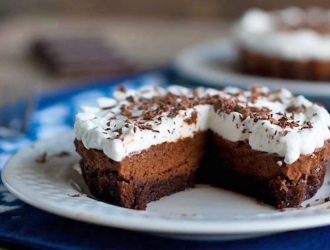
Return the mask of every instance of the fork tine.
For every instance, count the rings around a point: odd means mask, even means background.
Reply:
[[[30,122],[30,117],[33,112],[37,107],[39,102],[40,94],[40,84],[38,83],[31,87],[31,93],[29,96],[26,100],[27,104],[25,114],[24,112],[23,122],[22,126],[21,131],[24,132],[28,130],[29,120]]]
[[[31,114],[35,108],[38,100],[39,94],[39,84],[34,84],[31,88],[31,85],[27,84],[22,87],[22,84],[17,85],[15,84],[13,85],[2,85],[0,95],[1,93],[1,100],[2,106],[0,109],[1,112],[0,117],[0,124],[1,130],[0,137],[11,137],[18,136],[25,132],[28,128],[29,119]]]

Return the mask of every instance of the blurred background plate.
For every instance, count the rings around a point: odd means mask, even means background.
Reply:
[[[262,84],[274,90],[278,88],[286,88],[296,94],[302,94],[306,96],[317,98],[322,98],[329,97],[330,93],[330,82],[323,82],[303,81],[262,77],[248,75],[240,73],[235,69],[236,53],[233,43],[230,39],[217,39],[196,45],[183,50],[177,56],[174,61],[174,69],[179,76],[189,80],[191,83],[207,85],[214,87],[221,88],[231,85],[242,88],[246,88],[252,84]]]

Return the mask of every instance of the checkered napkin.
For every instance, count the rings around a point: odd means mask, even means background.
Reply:
[[[251,240],[224,242],[201,242],[185,241],[160,238],[154,236],[94,225],[63,218],[40,210],[23,203],[7,191],[5,187],[0,182],[0,247],[1,242],[40,249],[114,249],[118,250],[143,249],[194,249],[209,250],[220,249],[328,249],[330,245],[330,227],[286,233]],[[119,81],[102,80],[91,84],[75,87],[58,89],[50,93],[44,93],[41,97],[38,109],[32,114],[29,128],[26,134],[18,138],[10,139],[0,139],[0,167],[2,168],[8,159],[19,150],[34,141],[56,135],[72,129],[75,114],[79,111],[79,106],[95,105],[95,101],[98,97],[111,95]],[[143,85],[152,84],[166,86],[169,82],[164,71],[147,73],[124,79],[122,83],[128,88],[137,88]]]

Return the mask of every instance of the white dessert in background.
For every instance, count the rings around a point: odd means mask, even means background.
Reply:
[[[297,7],[290,7],[286,9],[275,11],[266,11],[259,9],[251,9],[246,12],[235,25],[233,31],[233,36],[234,42],[239,50],[240,56],[239,58],[242,70],[244,73],[284,78],[289,78],[307,80],[315,80],[326,81],[330,80],[330,10],[323,9],[314,7],[306,9],[301,9]]]

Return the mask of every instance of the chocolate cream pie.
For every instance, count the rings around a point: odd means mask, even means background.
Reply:
[[[304,10],[296,7],[291,7],[283,10],[267,12],[259,9],[252,9],[246,12],[235,26],[233,34],[234,41],[238,49],[238,63],[241,71],[248,74],[304,80],[325,81],[330,81],[330,11],[317,8],[312,8]]]
[[[294,97],[287,89],[280,89],[273,93],[265,87],[256,85],[245,91],[231,87],[220,90],[205,88],[188,89],[180,86],[171,86],[166,89],[153,86],[146,86],[136,90],[127,90],[121,87],[113,94],[113,98],[98,98],[98,107],[82,107],[82,112],[77,114],[75,125],[76,138],[75,143],[76,149],[82,158],[80,164],[84,178],[92,194],[103,200],[113,202],[127,208],[144,210],[149,202],[194,186],[194,183],[206,183],[243,193],[257,198],[278,208],[298,206],[302,201],[313,196],[322,185],[330,152],[330,115],[322,105],[310,102],[302,96]]]

